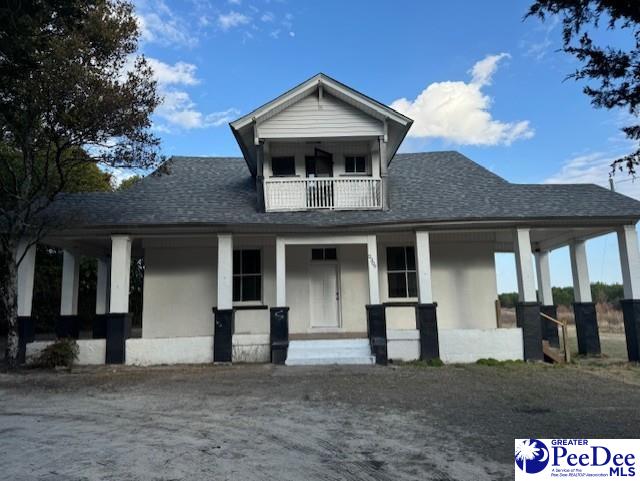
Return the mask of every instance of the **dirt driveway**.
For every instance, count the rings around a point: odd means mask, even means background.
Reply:
[[[518,437],[638,437],[640,422],[640,368],[588,366],[572,367],[516,366],[378,367],[342,367],[300,368],[255,366],[200,366],[143,369],[127,368],[76,369],[73,373],[32,371],[20,374],[0,374],[0,478],[10,480],[268,480],[409,480],[492,480],[513,478],[513,438]]]

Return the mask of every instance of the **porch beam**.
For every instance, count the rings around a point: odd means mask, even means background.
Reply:
[[[128,313],[129,309],[130,268],[131,256],[131,237],[126,235],[113,235],[112,240],[111,269],[110,290],[110,300],[109,311],[112,313]]]
[[[277,237],[276,240],[276,307],[286,307],[286,239],[282,237]]]
[[[79,278],[79,254],[68,250],[63,250],[63,257],[62,279],[61,288],[61,295],[60,314],[63,316],[77,316],[78,300]]]
[[[536,302],[536,295],[533,266],[531,259],[531,251],[530,230],[527,228],[517,228],[514,232],[514,245],[516,264],[518,288],[519,298],[520,302]]]
[[[587,303],[592,302],[586,251],[586,242],[583,240],[574,240],[570,245],[570,254],[574,293],[575,302],[580,303]]]
[[[233,308],[233,239],[231,234],[220,234],[218,237],[218,257],[217,280],[217,306],[219,310],[229,310]]]
[[[539,300],[543,306],[549,306],[553,305],[552,286],[551,287],[550,270],[549,259],[550,251],[536,251],[534,255],[536,267]]]
[[[419,303],[423,304],[429,304],[433,303],[431,265],[429,232],[425,231],[416,231],[416,258],[418,273]]]
[[[32,312],[33,291],[35,274],[36,245],[29,246],[29,241],[20,241],[16,255],[16,260],[22,259],[17,272],[17,315],[20,317],[30,317]]]
[[[374,305],[380,304],[378,266],[377,239],[375,235],[369,235],[367,238],[367,259],[368,269],[369,291],[369,304]]]
[[[296,236],[278,237],[278,239],[287,245],[327,245],[350,244],[367,244],[370,236],[364,235],[326,235],[322,236]]]

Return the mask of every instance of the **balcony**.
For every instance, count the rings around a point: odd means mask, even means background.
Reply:
[[[264,180],[265,207],[267,211],[339,210],[377,210],[382,209],[382,188],[380,179],[369,177],[325,177],[323,178],[269,178]]]

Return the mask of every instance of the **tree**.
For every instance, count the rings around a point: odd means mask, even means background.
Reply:
[[[625,108],[636,119],[640,113],[640,2],[633,0],[535,0],[525,17],[538,17],[544,21],[549,16],[561,16],[563,27],[563,51],[577,58],[583,65],[568,78],[591,80],[596,82],[597,86],[587,85],[583,90],[595,107],[611,109],[615,107]],[[618,29],[629,32],[631,43],[623,48],[597,45],[590,30],[594,30],[604,23],[609,30]],[[635,152],[614,161],[612,169],[626,170],[633,175],[640,160],[640,147]],[[622,128],[626,136],[640,145],[640,122]]]
[[[117,190],[122,191],[127,190],[137,183],[142,179],[142,177],[138,175],[134,175],[130,177],[125,179],[118,185]]]
[[[18,351],[16,288],[17,267],[24,257],[17,252],[20,241],[26,239],[28,247],[39,241],[47,232],[64,224],[64,219],[54,219],[48,215],[50,204],[66,189],[69,178],[86,164],[101,162],[112,166],[146,168],[157,163],[159,141],[151,132],[150,116],[159,102],[151,69],[143,56],[133,58],[137,49],[138,30],[132,4],[124,0],[5,0],[0,5],[0,190],[0,309],[8,320],[7,357],[10,368],[16,366]]]

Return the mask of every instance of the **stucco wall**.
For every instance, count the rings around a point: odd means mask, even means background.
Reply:
[[[216,305],[217,263],[216,238],[202,239],[145,242],[145,266],[143,320],[143,338],[208,336],[213,334],[213,317],[211,309]],[[445,243],[433,242],[431,249],[434,299],[438,304],[439,328],[495,328],[494,302],[497,297],[494,256],[492,246],[481,242],[459,242]],[[366,305],[369,301],[365,245],[338,245],[340,300],[340,331],[366,333]],[[286,250],[286,297],[290,310],[290,330],[291,334],[318,332],[310,327],[309,283],[309,268],[311,261],[311,246],[287,245]],[[234,248],[258,248],[262,250],[263,288],[261,301],[253,303],[271,307],[275,305],[275,238],[264,236],[250,237],[234,237]],[[236,310],[235,318],[236,334],[263,334],[269,332],[269,311],[264,309]],[[388,297],[386,266],[386,246],[413,245],[415,237],[411,232],[387,237],[379,236],[379,277],[382,302],[399,301]],[[389,329],[415,329],[415,312],[413,306],[387,307],[387,324]],[[417,298],[404,300],[417,302]]]
[[[440,358],[447,363],[471,363],[483,358],[493,358],[499,360],[523,360],[523,343],[522,332],[521,328],[501,329],[493,329],[439,329],[439,338]]]
[[[495,299],[497,299],[497,289],[493,246],[487,243],[475,242],[456,242],[446,243],[432,242],[431,247],[432,279],[433,298],[438,305],[437,312],[439,328],[496,328],[495,309]],[[379,267],[381,296],[382,302],[400,302],[404,301],[417,302],[419,298],[397,299],[388,297],[386,246],[397,246],[414,245],[415,240],[413,235],[396,236],[396,240],[382,238],[379,244]],[[411,307],[387,307],[387,326],[391,329],[415,329],[415,309]]]
[[[143,305],[142,338],[209,336],[213,334],[213,320],[212,307],[216,305],[216,275],[217,251],[214,240],[213,245],[180,243],[164,245],[145,245],[145,263]]]
[[[206,363],[213,363],[213,336],[201,336],[197,337],[162,338],[144,339],[126,339],[126,364],[143,366],[165,364]]]

